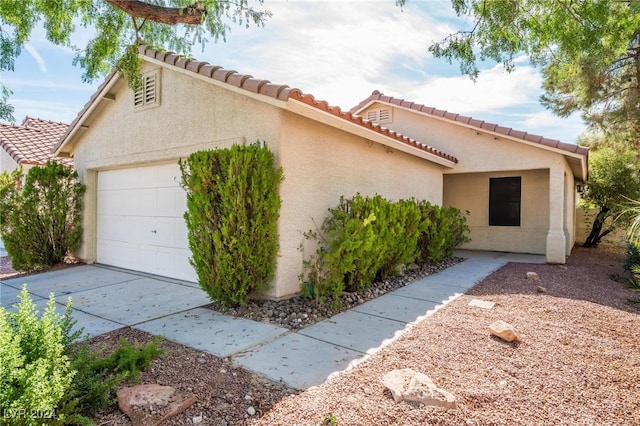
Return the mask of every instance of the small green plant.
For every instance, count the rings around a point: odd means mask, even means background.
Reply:
[[[65,255],[78,247],[81,241],[82,229],[81,225],[82,197],[85,191],[85,185],[79,182],[77,172],[58,163],[49,162],[43,167],[33,167],[27,172],[23,189],[21,188],[22,176],[21,170],[10,175],[4,173],[0,178],[0,233],[14,268],[20,270],[38,270],[62,261]]]
[[[162,337],[156,337],[143,346],[134,346],[122,339],[119,348],[106,357],[89,348],[88,342],[76,343],[83,333],[82,329],[73,331],[76,323],[72,316],[71,299],[67,302],[65,314],[56,314],[56,303],[52,293],[41,317],[24,284],[19,296],[19,302],[16,306],[18,312],[12,312],[0,307],[0,406],[5,420],[10,419],[10,424],[23,425],[93,425],[90,416],[114,403],[117,385],[125,381],[137,381],[142,370],[149,366],[150,361],[161,354],[160,345]],[[39,415],[30,416],[31,412]]]
[[[66,314],[62,316],[56,313],[56,304],[52,294],[40,319],[38,313],[25,285],[19,295],[18,312],[10,312],[0,306],[0,405],[4,413],[50,413],[52,417],[61,402],[72,388],[75,375],[67,351],[70,339],[65,333],[69,331],[67,327],[72,323],[70,316],[70,304],[68,304]],[[15,419],[17,424],[37,425],[54,422],[55,419],[42,419],[19,416]]]
[[[324,418],[320,424],[322,426],[337,426],[337,419],[335,415],[331,413],[327,413]]]
[[[283,178],[282,169],[276,168],[274,154],[259,142],[245,146],[236,145],[231,148],[197,152],[190,155],[186,161],[180,163],[184,188],[187,192],[187,210],[185,217],[188,230],[189,245],[192,253],[191,262],[197,273],[200,285],[213,300],[225,305],[247,303],[251,297],[261,297],[268,289],[275,273],[277,255],[279,248],[277,224],[281,202],[279,195],[279,185]]]

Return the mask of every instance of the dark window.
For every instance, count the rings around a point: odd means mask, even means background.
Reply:
[[[521,177],[507,177],[503,178],[490,178],[489,213],[489,226],[520,226],[521,222],[520,218],[521,208]]]

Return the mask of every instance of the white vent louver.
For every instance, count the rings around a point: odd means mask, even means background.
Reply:
[[[367,111],[366,116],[366,120],[371,121],[378,123],[382,123],[391,121],[391,109],[376,109],[374,110]]]
[[[153,73],[142,76],[140,89],[134,93],[134,105],[136,108],[158,104],[159,99],[158,86],[159,88],[158,72]]]

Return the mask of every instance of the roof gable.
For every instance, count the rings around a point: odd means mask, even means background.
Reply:
[[[164,66],[171,67],[192,77],[196,77],[255,98],[295,112],[300,112],[298,107],[288,108],[288,103],[293,102],[303,105],[307,108],[315,109],[322,113],[328,113],[342,121],[341,129],[345,130],[351,126],[373,133],[397,146],[399,144],[405,152],[409,152],[450,167],[457,163],[457,159],[415,140],[353,115],[349,112],[343,112],[339,107],[330,107],[326,101],[316,101],[312,95],[303,93],[300,89],[290,87],[286,85],[272,83],[268,80],[257,79],[250,75],[240,74],[233,70],[227,70],[220,66],[211,65],[207,62],[194,60],[179,55],[173,52],[167,52],[150,49],[140,44],[139,53],[144,59]],[[69,128],[55,148],[56,154],[70,154],[63,151],[65,145],[71,140],[86,118],[95,109],[97,104],[103,99],[113,100],[108,91],[119,77],[113,71],[100,86],[71,124]]]
[[[350,110],[351,113],[357,115],[375,103],[382,103],[414,112],[420,114],[449,122],[455,125],[471,128],[498,136],[502,136],[509,140],[526,143],[543,149],[552,150],[571,157],[580,161],[582,172],[575,174],[585,181],[587,173],[588,148],[572,144],[564,143],[558,140],[546,138],[542,136],[518,130],[466,116],[438,109],[402,99],[386,96],[375,89],[372,94]]]
[[[47,161],[55,158],[52,153],[52,150],[67,130],[68,124],[35,118],[26,116],[21,125],[12,125],[0,123],[0,145],[11,157],[18,165],[44,165]],[[67,165],[71,165],[74,163],[69,159],[58,160]]]

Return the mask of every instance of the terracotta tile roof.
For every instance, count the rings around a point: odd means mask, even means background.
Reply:
[[[256,94],[268,96],[281,101],[288,101],[292,99],[331,114],[351,123],[373,131],[412,147],[414,147],[452,162],[457,163],[457,159],[415,140],[353,115],[349,112],[343,112],[339,107],[330,107],[326,101],[316,101],[312,95],[305,94],[299,89],[284,85],[271,83],[269,80],[257,79],[250,75],[240,74],[233,70],[227,70],[220,66],[211,65],[207,62],[189,59],[173,52],[159,51],[140,45],[139,54],[208,78],[219,81]],[[55,148],[57,150],[76,126],[114,76],[112,72],[105,80],[85,105]]]
[[[326,101],[316,101],[312,95],[307,94],[303,94],[298,91],[291,93],[290,98],[304,103],[358,125],[372,130],[383,135],[401,142],[405,144],[445,159],[455,163],[458,162],[457,158],[442,152],[434,148],[394,131],[354,115],[350,112],[344,112],[338,107],[329,106]]]
[[[546,138],[542,136],[521,131],[476,119],[442,110],[437,109],[402,99],[386,96],[375,89],[370,96],[362,101],[349,111],[353,114],[361,110],[372,102],[377,101],[405,108],[466,125],[477,128],[481,130],[492,132],[553,148],[582,155],[588,155],[589,150],[587,148],[572,144],[564,143],[558,140]]]
[[[52,153],[52,148],[60,141],[63,134],[65,134],[69,126],[64,123],[29,117],[27,116],[23,121],[21,125],[12,125],[0,123],[0,145],[18,164],[43,165],[49,160],[55,158]],[[72,166],[74,162],[70,159],[59,159],[55,159],[66,165]]]

